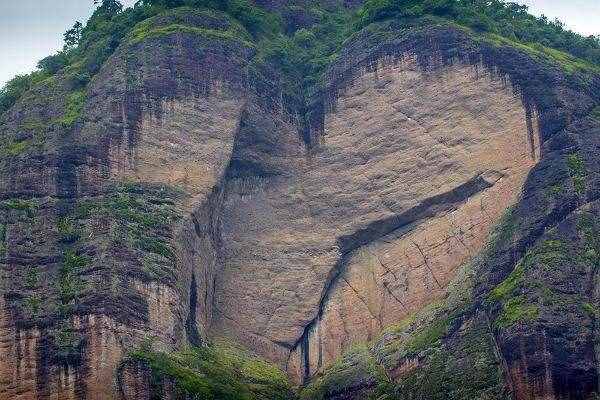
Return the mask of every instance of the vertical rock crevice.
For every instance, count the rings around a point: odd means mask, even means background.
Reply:
[[[203,341],[199,332],[196,320],[196,315],[198,311],[198,293],[195,273],[193,272],[190,287],[190,293],[189,310],[188,317],[186,321],[186,327],[187,339],[189,343],[195,346],[199,346],[203,345]]]

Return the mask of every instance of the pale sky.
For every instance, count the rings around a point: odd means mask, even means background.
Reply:
[[[78,20],[83,22],[89,18],[94,8],[93,0],[0,0],[0,87],[17,74],[27,73],[33,70],[39,60],[58,51],[63,45],[63,33],[71,27]],[[136,0],[124,0],[122,4],[133,5]]]
[[[76,20],[84,21],[90,16],[93,9],[93,0],[0,0],[0,87],[17,74],[27,73],[33,70],[38,61],[46,56],[54,53],[62,47],[62,34],[73,25]],[[587,35],[600,33],[600,0],[517,0],[517,2],[530,6],[530,11],[537,15],[544,14],[553,19],[558,17],[572,30]],[[136,0],[121,0],[127,6],[132,5]]]

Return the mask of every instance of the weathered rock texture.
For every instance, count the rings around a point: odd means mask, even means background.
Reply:
[[[384,395],[410,399],[484,398],[551,399],[595,398],[598,389],[596,353],[593,349],[595,310],[596,243],[592,238],[596,231],[594,205],[596,201],[597,159],[589,153],[596,145],[599,122],[587,115],[598,100],[594,91],[598,84],[597,78],[583,83],[575,77],[567,77],[558,69],[528,61],[510,48],[495,49],[484,44],[476,51],[455,32],[429,31],[427,43],[436,43],[440,62],[456,66],[455,56],[482,64],[509,80],[522,96],[526,117],[536,115],[540,137],[540,158],[530,159],[532,170],[522,172],[525,183],[517,203],[501,220],[485,247],[472,238],[465,242],[472,246],[478,243],[478,253],[463,252],[449,257],[463,272],[453,277],[441,274],[442,282],[453,281],[452,289],[429,309],[408,317],[376,338],[370,349],[347,355],[305,391],[305,398],[356,399]],[[350,325],[362,324],[362,339],[368,338],[370,323],[377,326],[377,281],[368,275],[369,265],[382,272],[402,260],[410,260],[410,255],[396,255],[387,264],[381,255],[416,246],[416,260],[405,264],[443,265],[450,252],[436,259],[434,254],[428,258],[422,256],[418,239],[437,236],[427,231],[428,224],[422,224],[403,235],[416,238],[402,246],[402,237],[392,236],[382,243],[370,244],[350,256],[340,284],[341,289],[334,307],[325,310],[315,327],[316,349],[322,348],[326,331],[317,328],[348,315],[338,311],[363,309],[364,316]],[[378,31],[387,38],[382,43],[365,36],[349,46],[348,59],[373,71],[381,71],[378,60],[390,57],[397,61],[407,48],[421,55],[422,38],[412,34],[390,37],[389,32]],[[340,68],[333,72],[333,87],[341,87],[347,94],[363,75],[359,72],[346,73]],[[466,201],[459,232],[474,224],[485,208],[469,209]],[[452,226],[452,219],[431,218],[432,224]],[[449,245],[442,236],[426,243]],[[417,58],[422,66],[431,66],[431,58]],[[354,296],[358,298],[351,307],[343,303]],[[419,105],[421,98],[413,96],[413,102]],[[517,154],[527,155],[521,145]],[[527,123],[529,133],[536,124]],[[496,144],[494,156],[501,154]],[[316,350],[308,360],[320,355]]]
[[[226,336],[283,367],[295,382],[304,383],[319,374],[313,398],[357,399],[395,384],[407,398],[479,398],[562,399],[590,398],[599,389],[595,343],[597,310],[595,226],[597,187],[599,122],[586,115],[598,102],[598,77],[571,76],[513,49],[478,41],[456,28],[430,27],[408,32],[384,24],[354,37],[330,69],[326,89],[312,98],[308,143],[291,104],[285,104],[274,72],[249,68],[256,51],[250,39],[229,17],[211,12],[172,12],[150,21],[150,29],[177,24],[200,29],[163,32],[133,37],[119,48],[86,89],[82,115],[72,124],[66,117],[73,98],[67,79],[59,75],[33,89],[3,117],[0,132],[5,143],[16,144],[1,153],[2,293],[0,297],[0,399],[145,399],[150,397],[148,366],[122,363],[129,351],[151,341],[155,349],[169,351]],[[375,344],[343,359],[333,372],[353,371],[340,382],[326,371],[348,349],[371,340]],[[531,256],[548,240],[553,241],[552,259]],[[489,235],[495,225],[505,225],[512,220],[509,234]],[[433,312],[406,322],[408,317],[434,303]],[[468,377],[485,376],[473,384]]]
[[[247,141],[253,146],[234,151],[234,159],[247,173],[249,161],[258,176],[231,180],[225,194],[223,220],[223,270],[217,276],[216,305],[221,320],[218,329],[224,333],[233,332],[238,339],[257,341],[279,350],[287,358],[287,346],[293,349],[288,368],[292,374],[309,376],[328,365],[352,344],[372,340],[383,328],[438,297],[458,267],[481,249],[490,227],[497,222],[503,211],[517,200],[528,171],[539,159],[538,132],[520,97],[503,81],[464,63],[424,72],[409,52],[405,59],[361,76],[338,100],[334,113],[327,115],[322,140],[309,154],[288,130],[289,142],[284,142],[285,129],[278,131],[278,148],[256,148],[256,139]]]
[[[25,125],[35,123],[54,130],[40,132],[45,142],[16,157],[5,157],[2,182],[6,225],[6,255],[3,266],[7,304],[2,303],[2,395],[19,399],[50,398],[117,398],[116,372],[125,354],[147,338],[154,338],[161,348],[171,349],[187,340],[202,342],[211,318],[213,274],[215,267],[215,224],[211,218],[217,188],[229,163],[244,104],[243,98],[235,94],[244,89],[242,67],[252,51],[246,44],[190,34],[175,34],[139,42],[126,43],[108,62],[88,88],[81,121],[69,129],[53,121],[61,116],[60,106],[35,109],[25,99],[10,112],[3,127],[7,137],[22,135]],[[198,14],[191,24],[231,24],[227,19]],[[32,97],[48,98],[41,88]],[[72,359],[71,354],[82,354],[82,359]]]

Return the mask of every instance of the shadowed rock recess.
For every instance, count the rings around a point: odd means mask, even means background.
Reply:
[[[409,27],[397,21],[376,22],[348,37],[325,68],[322,86],[291,94],[282,66],[261,55],[264,42],[225,12],[186,8],[164,11],[135,27],[83,88],[74,84],[67,69],[31,87],[0,119],[0,399],[338,399],[599,399],[600,238],[600,75],[597,70],[566,70],[558,63],[445,21],[422,19]],[[310,26],[313,16],[301,12],[308,2],[258,1],[270,13],[281,15],[288,31]],[[362,1],[331,2],[350,14]]]

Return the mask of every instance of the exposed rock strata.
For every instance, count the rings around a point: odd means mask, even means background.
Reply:
[[[89,87],[82,119],[71,131],[49,122],[46,141],[36,156],[19,157],[20,164],[3,164],[3,199],[23,198],[8,204],[6,213],[18,222],[7,221],[5,278],[17,269],[40,268],[40,281],[20,283],[11,277],[14,293],[12,304],[2,307],[2,364],[19,366],[2,370],[0,393],[20,399],[49,398],[117,398],[117,372],[125,354],[150,337],[158,348],[171,349],[186,342],[193,332],[199,341],[206,337],[210,321],[215,260],[211,217],[216,189],[228,165],[244,102],[235,92],[242,89],[240,69],[251,50],[239,43],[221,43],[195,35],[175,34],[165,38],[152,38],[142,43],[125,44],[109,61]],[[27,121],[37,119],[24,100],[7,116],[6,135],[16,134]],[[70,346],[79,346],[83,359],[54,360],[59,338],[68,337]],[[34,193],[44,205],[29,208],[27,193]],[[45,112],[53,119],[62,114],[60,101],[55,112],[49,106]],[[33,298],[41,303],[39,312],[26,311]],[[21,164],[39,162],[51,168],[33,168]],[[40,234],[48,245],[33,248]],[[12,173],[19,167],[32,173],[21,175]],[[31,255],[18,246],[31,247]],[[47,97],[41,90],[33,96]],[[49,249],[47,257],[40,249]],[[19,182],[7,177],[18,176]]]
[[[465,264],[476,264],[472,303],[436,313],[452,312],[435,341],[422,350],[406,339],[436,319],[428,318],[383,336],[368,352],[366,368],[375,362],[408,393],[427,395],[420,370],[446,376],[440,365],[466,364],[463,380],[472,371],[493,377],[486,384],[499,396],[511,391],[517,399],[564,399],[589,397],[598,387],[593,337],[596,333],[594,309],[585,316],[581,304],[597,305],[596,271],[585,236],[576,230],[581,213],[596,215],[598,123],[581,115],[598,100],[559,73],[520,54],[474,42],[465,33],[447,27],[405,34],[384,25],[385,40],[369,30],[351,41],[330,71],[328,89],[315,97],[308,145],[274,81],[262,81],[247,68],[255,52],[250,42],[178,32],[123,44],[88,87],[81,120],[71,127],[58,123],[71,89],[62,79],[40,85],[10,111],[0,129],[5,140],[32,142],[25,154],[3,155],[0,188],[3,243],[0,325],[0,398],[30,399],[45,398],[149,398],[149,370],[142,365],[122,364],[127,352],[151,339],[155,348],[167,351],[226,335],[282,366],[298,384],[324,372],[348,348],[377,338],[383,330],[446,295],[447,287]],[[521,288],[517,300],[540,304],[536,323],[502,326],[506,304],[485,299],[525,259],[527,251],[545,240],[566,240],[576,268],[544,270],[546,263],[527,271],[530,280],[544,282],[570,300],[549,302],[539,287]],[[491,252],[485,246],[492,228],[513,204],[520,226]],[[348,387],[327,392],[329,398],[343,399],[366,395],[378,382],[358,368]],[[231,28],[227,16],[186,15],[184,23],[217,30]],[[153,21],[159,27],[180,18],[176,14]],[[584,321],[580,327],[569,326],[572,320]],[[349,356],[352,367],[362,363]],[[485,249],[484,263],[476,258]]]
[[[237,339],[275,343],[283,356],[287,347],[294,349],[288,367],[290,373],[309,376],[328,365],[352,344],[369,340],[386,327],[439,296],[457,268],[481,249],[490,227],[496,223],[505,209],[517,200],[528,172],[540,156],[537,127],[531,142],[526,110],[519,96],[495,77],[463,64],[424,72],[410,55],[403,61],[361,76],[338,100],[335,112],[327,116],[322,142],[306,157],[297,146],[278,150],[250,147],[233,154],[251,161],[270,173],[259,172],[257,177],[233,180],[224,200],[223,226],[224,270],[218,275],[217,306],[222,314],[222,332],[240,332]],[[278,131],[279,148],[285,145],[281,143],[286,131]],[[238,307],[240,298],[247,307]]]

